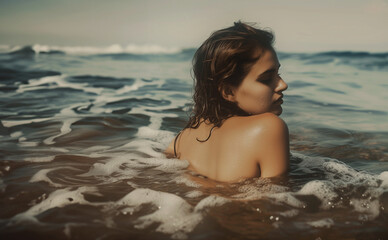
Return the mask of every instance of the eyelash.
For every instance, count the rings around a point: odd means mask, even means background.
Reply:
[[[271,77],[271,78],[263,80],[261,80],[261,82],[266,83],[267,83],[271,82],[274,78],[275,77]],[[277,73],[276,76],[278,79],[281,75],[281,73]]]

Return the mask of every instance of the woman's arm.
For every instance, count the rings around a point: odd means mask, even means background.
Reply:
[[[259,130],[255,133],[255,150],[254,152],[256,161],[260,166],[261,173],[261,177],[273,177],[281,175],[288,171],[289,163],[289,137],[288,128],[286,124],[282,119],[277,116],[273,114],[268,113],[261,115],[259,121],[258,125]]]

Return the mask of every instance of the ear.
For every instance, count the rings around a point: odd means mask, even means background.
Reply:
[[[228,101],[231,102],[236,102],[234,91],[234,88],[232,86],[226,85],[220,86],[220,89],[219,89],[223,98]]]

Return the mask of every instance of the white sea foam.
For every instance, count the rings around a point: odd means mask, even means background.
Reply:
[[[99,154],[97,153],[103,152],[111,148],[110,146],[96,145],[94,146],[92,146],[84,149],[83,151],[86,153],[95,154]]]
[[[193,187],[197,188],[201,187],[201,185],[191,180],[187,177],[182,175],[179,175],[175,177],[171,180],[168,182],[179,184],[183,184],[189,187]]]
[[[224,198],[216,196],[209,196],[203,199],[194,207],[193,207],[182,198],[176,195],[168,193],[156,191],[149,189],[136,189],[125,196],[114,204],[120,206],[126,206],[120,210],[121,212],[130,213],[132,214],[140,210],[143,204],[151,204],[156,207],[155,211],[149,214],[139,217],[135,222],[135,227],[142,229],[146,228],[152,224],[159,223],[159,225],[156,229],[156,231],[171,234],[172,238],[187,238],[187,233],[191,232],[202,220],[206,209],[217,206],[221,206],[230,201]]]
[[[40,181],[46,182],[50,185],[54,187],[63,187],[63,185],[58,183],[53,182],[47,175],[50,172],[55,171],[60,169],[64,169],[77,170],[77,168],[71,167],[56,167],[58,168],[42,169],[40,170],[32,176],[29,182],[42,182]]]
[[[388,171],[385,171],[381,173],[378,177],[382,182],[380,186],[380,187],[384,188],[388,188]]]
[[[138,171],[127,167],[122,168],[126,164],[130,164],[132,159],[136,155],[132,155],[128,154],[129,155],[114,157],[103,163],[94,163],[93,165],[88,172],[80,175],[81,176],[93,176],[110,177],[105,181],[109,181],[114,182],[119,179],[130,179],[134,177],[138,174]],[[115,172],[117,176],[112,176]]]
[[[48,210],[57,207],[63,207],[72,204],[86,204],[91,205],[91,203],[85,200],[83,194],[84,193],[96,194],[97,190],[95,187],[80,187],[75,190],[71,191],[70,188],[60,189],[53,192],[45,199],[39,203],[33,206],[26,211],[18,214],[11,218],[10,222],[7,224],[11,225],[26,221],[38,223],[40,222],[34,217]]]
[[[298,208],[302,208],[306,205],[304,203],[293,196],[293,194],[291,194],[288,192],[285,192],[281,193],[277,193],[269,194],[266,196],[272,199],[278,204],[285,204]]]
[[[33,162],[50,162],[54,160],[55,156],[45,156],[37,157],[33,156],[35,157],[26,157],[25,156],[24,161]]]
[[[280,212],[279,215],[281,215],[281,216],[289,218],[297,216],[300,212],[300,211],[296,209],[291,209],[293,210],[289,210],[282,212]]]
[[[334,191],[335,187],[333,183],[328,181],[323,181],[315,180],[309,182],[304,185],[302,189],[298,192],[299,194],[310,195],[310,194],[315,196],[322,201],[321,206],[321,208],[326,209],[330,209],[332,206],[332,201],[337,195]]]
[[[289,212],[280,213],[281,216],[292,217],[298,215],[301,209],[305,208],[307,204],[303,200],[299,200],[298,196],[303,195],[313,195],[319,199],[321,203],[319,207],[323,210],[326,210],[337,207],[348,207],[343,202],[338,200],[343,198],[338,193],[338,188],[341,187],[355,191],[359,185],[368,186],[362,195],[362,199],[356,198],[351,200],[351,204],[358,215],[360,219],[367,220],[375,219],[379,215],[381,207],[378,200],[388,186],[388,174],[384,172],[377,176],[364,172],[360,172],[337,160],[328,158],[316,157],[311,157],[296,153],[293,156],[297,155],[301,161],[296,167],[300,170],[309,173],[309,169],[316,168],[322,169],[326,176],[327,180],[314,180],[307,182],[298,192],[291,192],[285,187],[275,185],[264,179],[259,179],[253,184],[245,184],[239,187],[239,194],[232,195],[234,199],[248,200],[267,199],[271,199],[275,203],[281,205],[285,204],[296,208]],[[320,225],[325,226],[329,223],[325,222],[316,222],[316,226]]]
[[[53,46],[36,44],[31,48],[38,54],[44,52],[56,51],[60,51],[64,52],[68,54],[115,54],[122,53],[145,54],[154,54],[161,53],[170,54],[179,52],[179,48],[168,48],[156,45],[140,45],[130,44],[125,47],[118,44],[114,44],[109,46],[104,47],[82,46]]]
[[[308,225],[318,228],[329,228],[334,225],[334,221],[330,218],[327,218],[323,219],[315,221],[307,222]]]
[[[130,181],[127,181],[127,184],[133,188],[135,188],[133,189],[141,188],[139,185]]]
[[[252,200],[263,199],[261,198],[269,196],[272,194],[286,192],[288,192],[288,188],[283,186],[275,185],[277,184],[272,184],[269,179],[264,178],[260,178],[250,184],[245,184],[239,187],[238,190],[240,193],[233,195],[233,198],[237,199]],[[272,197],[276,198],[276,194],[270,197]]]
[[[120,148],[120,149],[133,150],[139,151],[148,155],[155,158],[160,157],[158,158],[163,157],[163,153],[159,152],[156,152],[153,148],[158,146],[161,147],[160,144],[150,140],[146,139],[139,139],[131,141],[121,147]]]
[[[39,145],[39,142],[25,141],[19,141],[18,145],[21,147],[35,147]]]
[[[20,131],[17,131],[10,134],[10,136],[14,138],[17,138],[22,136],[24,134]]]
[[[170,141],[173,137],[174,136],[173,133],[166,131],[160,130],[156,130],[153,128],[154,126],[149,127],[149,126],[145,127],[142,127],[138,129],[137,136],[140,138],[146,138],[151,139],[155,142],[164,143],[166,147]],[[153,125],[152,122],[151,125]],[[161,119],[160,122],[161,124]]]
[[[105,88],[88,87],[88,83],[73,83],[66,81],[67,75],[58,75],[54,76],[50,76],[44,77],[37,79],[30,79],[27,84],[23,84],[19,85],[17,90],[15,91],[19,93],[20,93],[28,91],[33,91],[41,89],[45,89],[66,88],[70,88],[85,91],[83,92],[88,92],[96,94],[101,94],[104,89]]]
[[[59,137],[63,136],[71,132],[71,125],[75,122],[79,120],[81,118],[68,118],[64,120],[63,119],[63,123],[60,129],[60,133],[56,135],[50,137],[44,140],[43,142],[48,145],[54,144],[55,142],[54,140]]]
[[[179,171],[179,170],[183,170],[187,168],[189,166],[189,162],[184,160],[172,159],[162,159],[162,164],[161,164],[154,169],[160,170],[167,173],[175,173]]]
[[[187,192],[185,195],[185,197],[191,198],[195,198],[203,196],[203,193],[202,192],[197,190],[192,190],[194,191]]]
[[[155,230],[164,233],[171,234],[173,238],[186,238],[186,234],[192,231],[194,228],[203,218],[201,213],[194,210],[192,206],[180,197],[173,194],[155,191],[148,189],[136,189],[128,194],[117,202],[118,205],[128,206],[121,211],[130,212],[135,212],[140,210],[142,204],[152,204],[157,207],[157,210],[150,214],[139,217],[134,224],[136,228],[144,229],[154,223],[161,223]]]
[[[187,161],[176,159],[158,158],[141,158],[137,157],[139,158],[132,158],[132,161],[130,162],[130,166],[136,168],[141,168],[154,166],[156,168],[153,168],[167,173],[173,173],[187,168],[189,164]]]
[[[366,221],[368,220],[372,220],[379,216],[380,212],[380,203],[378,199],[373,200],[367,199],[360,199],[352,198],[350,201],[352,206],[353,206],[355,211],[358,213],[359,219],[360,220]]]
[[[195,207],[195,211],[202,211],[207,209],[211,207],[218,207],[223,205],[229,202],[231,202],[231,200],[227,199],[226,198],[214,195],[211,195],[201,200]]]
[[[33,123],[37,123],[47,121],[51,119],[52,118],[34,118],[36,119],[24,120],[1,120],[3,126],[8,128],[20,125],[28,124]]]
[[[311,173],[315,171],[311,170],[313,168],[322,166],[323,163],[327,161],[327,159],[322,157],[312,157],[304,155],[300,153],[295,152],[291,152],[293,157],[295,157],[302,161],[301,162],[297,164],[298,170],[301,170],[306,173]]]
[[[384,172],[377,176],[364,172],[360,172],[337,160],[327,158],[311,157],[300,155],[298,157],[304,160],[300,164],[305,167],[307,162],[315,162],[310,164],[317,164],[316,167],[320,167],[324,172],[328,180],[314,180],[306,183],[297,194],[314,195],[321,201],[320,209],[327,209],[339,206],[341,208],[341,202],[333,202],[334,199],[343,198],[336,193],[336,189],[343,187],[344,188],[351,189],[347,191],[356,191],[357,186],[366,186],[365,191],[361,193],[360,198],[350,198],[350,204],[358,214],[360,220],[372,220],[379,216],[381,207],[379,200],[380,196],[386,191],[387,187],[388,174]]]
[[[136,84],[130,85],[131,86],[126,85],[116,91],[116,93],[122,95],[120,94],[125,94],[129,92],[135,91],[137,90],[145,84],[134,83]]]

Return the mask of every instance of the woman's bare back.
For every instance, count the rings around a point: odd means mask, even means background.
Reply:
[[[234,182],[243,178],[256,177],[260,176],[265,177],[272,177],[286,172],[288,165],[289,152],[288,143],[288,132],[287,127],[283,121],[275,115],[270,113],[267,113],[258,115],[246,117],[232,117],[226,120],[220,128],[214,128],[212,132],[211,130],[214,125],[203,123],[196,129],[190,128],[184,129],[177,139],[172,141],[166,151],[167,155],[174,155],[174,142],[177,158],[187,160],[190,164],[189,169],[209,178],[224,182]],[[201,142],[209,137],[211,131],[211,136],[207,141]]]

